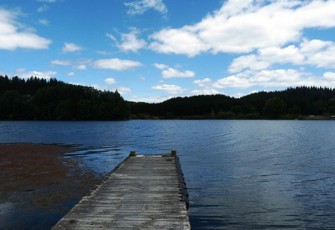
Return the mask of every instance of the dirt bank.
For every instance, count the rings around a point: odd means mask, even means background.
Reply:
[[[20,143],[18,144],[0,144],[0,166],[1,170],[0,177],[0,228],[49,228],[55,223],[84,195],[96,184],[100,182],[102,178],[97,178],[95,174],[82,167],[80,158],[75,158],[63,157],[62,154],[75,150],[71,147],[55,145],[34,144]]]

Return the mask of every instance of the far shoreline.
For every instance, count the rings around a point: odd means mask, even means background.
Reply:
[[[258,120],[279,120],[277,121],[284,120],[282,121],[289,120],[306,120],[304,121],[313,120],[335,120],[335,115],[298,115],[300,116],[287,114],[276,117],[275,118],[263,117],[259,115],[252,117],[243,117],[245,116],[239,117],[238,115],[231,117],[230,116],[222,118],[220,117],[215,117],[208,115],[196,115],[184,116],[166,117],[144,114],[138,116],[136,115],[124,120],[0,120],[0,122],[60,122],[70,122],[68,123],[77,122],[122,122],[142,120],[186,120],[184,121],[191,120],[237,120],[235,121],[242,120],[251,120],[249,121]],[[75,145],[70,145],[58,143],[41,143],[19,142],[12,143],[0,143],[0,145],[15,144],[19,144],[38,145],[35,147],[46,145],[61,146],[71,148],[78,147]]]

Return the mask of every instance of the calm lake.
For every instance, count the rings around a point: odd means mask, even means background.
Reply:
[[[83,159],[83,165],[98,174],[104,175],[108,172],[128,155],[130,150],[134,150],[141,154],[167,153],[174,149],[178,151],[190,196],[190,205],[189,212],[192,229],[316,229],[335,228],[335,121],[185,121],[168,120],[160,121],[151,121],[99,122],[0,122],[0,143],[24,142],[68,144],[79,146],[86,150],[79,151],[68,157],[79,157]]]

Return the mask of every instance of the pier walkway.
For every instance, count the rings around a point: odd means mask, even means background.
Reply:
[[[171,155],[136,155],[136,152],[131,152],[128,158],[114,169],[103,183],[88,195],[83,198],[78,204],[53,227],[53,229],[190,229],[190,225],[187,210],[188,204],[186,187],[178,158],[175,151],[171,151]]]

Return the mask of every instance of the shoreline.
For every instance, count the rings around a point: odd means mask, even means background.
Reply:
[[[75,146],[56,144],[31,143],[25,142],[18,142],[16,143],[0,143],[0,154],[18,154],[16,153],[23,154],[42,154],[40,153],[47,154],[57,154],[62,155],[60,154],[68,153],[74,151],[73,149]]]
[[[95,174],[84,167],[81,158],[73,157],[63,157],[63,153],[69,153],[75,151],[74,146],[70,146],[51,144],[10,143],[0,144],[0,165],[1,169],[0,180],[0,229],[12,228],[50,228],[64,215],[87,193],[97,184],[99,184],[102,178],[98,178]]]

